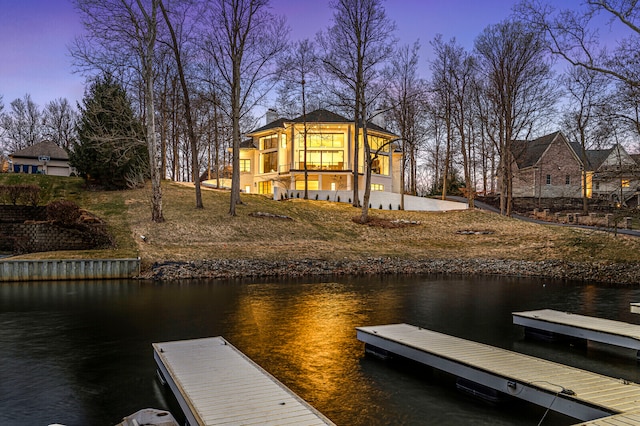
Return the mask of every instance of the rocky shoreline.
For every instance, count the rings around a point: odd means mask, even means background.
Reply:
[[[458,275],[495,275],[523,277],[533,277],[599,283],[613,285],[640,285],[640,263],[590,263],[568,262],[555,260],[541,261],[502,260],[498,259],[420,259],[372,258],[365,260],[357,260],[332,261],[313,259],[271,261],[246,259],[232,260],[203,260],[184,262],[165,262],[153,264],[150,270],[141,274],[142,279],[167,280],[202,279],[284,278],[348,276],[447,274]]]

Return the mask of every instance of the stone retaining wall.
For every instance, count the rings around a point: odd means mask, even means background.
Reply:
[[[42,206],[8,205],[0,204],[0,222],[24,222],[25,220],[42,221],[47,220],[47,215],[46,206]]]
[[[111,241],[102,224],[86,225],[76,228],[67,228],[50,222],[28,223],[0,223],[0,251],[19,253],[28,253],[64,250],[86,250],[101,247],[107,247],[111,245]]]
[[[142,278],[161,280],[192,279],[197,278],[220,279],[242,279],[327,276],[364,276],[402,274],[448,274],[471,275],[497,275],[519,277],[532,277],[627,285],[640,285],[640,263],[612,263],[598,262],[590,263],[568,262],[556,260],[542,261],[527,261],[488,259],[419,259],[373,258],[359,261],[335,261],[313,260],[272,261],[248,259],[242,260],[206,260],[187,262],[167,262],[154,264],[150,270],[141,274]]]

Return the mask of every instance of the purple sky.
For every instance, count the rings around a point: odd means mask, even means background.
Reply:
[[[82,30],[77,13],[69,0],[0,0],[0,84],[0,91],[6,111],[10,102],[29,93],[34,101],[41,106],[56,98],[67,98],[74,104],[82,99],[84,88],[84,79],[79,75],[72,73],[71,62],[67,47]],[[439,32],[448,40],[454,36],[464,47],[471,48],[475,37],[488,25],[496,23],[508,17],[516,0],[388,0],[385,4],[388,16],[396,22],[399,41],[403,44],[411,44],[419,38],[421,42],[421,74],[428,75],[429,43]],[[285,15],[292,30],[291,39],[313,38],[316,33],[329,25],[332,13],[328,6],[328,0],[271,0],[273,10]],[[579,4],[579,0],[562,0],[563,4]]]

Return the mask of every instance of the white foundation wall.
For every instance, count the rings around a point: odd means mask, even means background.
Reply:
[[[468,207],[466,203],[440,200],[414,196],[404,195],[404,210],[413,211],[439,211],[466,210]],[[399,210],[401,202],[401,195],[397,193],[393,193],[380,191],[372,191],[370,197],[370,209]],[[353,196],[353,191],[342,190],[340,191],[308,191],[308,199],[315,200],[350,203]],[[280,200],[285,198],[298,198],[302,199],[305,191],[285,189],[276,187],[274,190],[274,200]],[[359,194],[361,204],[364,194],[361,190]]]

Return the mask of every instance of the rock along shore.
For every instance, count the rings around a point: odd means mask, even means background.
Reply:
[[[140,278],[157,280],[212,279],[265,278],[290,278],[332,276],[363,276],[403,274],[411,275],[432,274],[475,275],[494,275],[556,279],[619,285],[640,285],[640,263],[582,263],[553,260],[545,261],[532,261],[481,259],[419,259],[373,258],[365,260],[328,261],[313,259],[271,261],[267,260],[203,260],[184,262],[169,262],[155,263],[149,271],[142,273]]]

